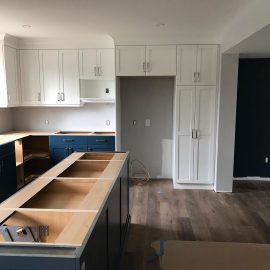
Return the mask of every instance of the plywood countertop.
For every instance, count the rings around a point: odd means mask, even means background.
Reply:
[[[9,132],[0,134],[0,145],[4,144],[31,136],[46,136],[57,135],[62,136],[60,135],[71,136],[115,136],[115,132],[109,132],[93,131],[95,132],[87,131],[13,131]]]
[[[74,153],[44,174],[0,204],[0,224],[4,223],[10,225],[20,225],[21,222],[20,218],[40,221],[48,219],[48,223],[52,224],[50,230],[60,226],[61,219],[66,220],[60,232],[55,232],[55,238],[37,243],[23,243],[26,245],[36,245],[65,246],[72,247],[81,246],[87,234],[92,231],[114,185],[128,157],[128,153]],[[91,173],[96,173],[95,177],[82,177],[85,170],[91,175]],[[22,245],[22,243],[12,242],[8,245]],[[8,243],[0,239],[0,246]],[[54,226],[55,222],[58,226]]]

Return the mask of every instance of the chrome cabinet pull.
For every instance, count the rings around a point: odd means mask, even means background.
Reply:
[[[61,99],[60,94],[59,92],[57,95],[57,101],[61,102],[60,101]]]
[[[143,62],[143,72],[146,72],[146,62]]]
[[[65,101],[65,95],[63,91],[61,94],[61,101]]]
[[[38,96],[38,101],[41,101],[41,93],[39,91]]]
[[[147,62],[147,72],[151,72],[151,63],[149,62]]]
[[[194,72],[193,75],[193,81],[196,82],[196,72]]]
[[[102,76],[102,67],[100,67],[102,66],[98,67],[98,76]]]
[[[97,76],[97,66],[94,66],[94,76]]]
[[[197,82],[200,82],[200,72],[197,72]]]

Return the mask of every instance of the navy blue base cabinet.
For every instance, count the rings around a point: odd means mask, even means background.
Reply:
[[[0,192],[0,200],[1,202],[17,191],[16,174],[16,168],[15,151],[15,147],[14,142],[6,144],[0,146],[0,181],[1,185]]]
[[[128,159],[126,159],[121,171],[106,201],[102,207],[102,210],[93,229],[86,238],[82,246],[74,247],[57,247],[28,245],[14,246],[10,245],[0,246],[0,270],[35,270],[33,269],[44,270],[120,270],[121,260],[121,255],[124,249],[127,236],[127,229],[130,221],[129,208],[129,187],[127,175],[128,175]]]
[[[75,136],[51,135],[49,139],[50,149],[50,154],[54,165],[58,163],[74,152],[111,152],[115,151],[115,136]]]

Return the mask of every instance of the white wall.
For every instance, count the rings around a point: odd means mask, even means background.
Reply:
[[[4,132],[11,131],[12,129],[12,116],[11,109],[8,109],[0,108],[0,132]]]
[[[13,129],[16,130],[60,130],[83,131],[115,131],[115,104],[87,104],[82,107],[57,107],[26,107],[16,108],[12,109]],[[106,120],[110,120],[110,124],[108,127],[106,124]],[[49,125],[45,124],[45,120],[49,120]]]
[[[237,54],[226,54],[222,56],[221,69],[220,95],[218,129],[217,151],[216,168],[216,177],[215,190],[222,192],[232,192],[233,177],[234,155],[235,129],[236,117],[237,95],[238,67],[238,63],[239,57]]]

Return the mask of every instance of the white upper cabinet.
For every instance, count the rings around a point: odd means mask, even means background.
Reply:
[[[175,76],[176,74],[176,46],[147,46],[146,49],[146,75],[153,76]]]
[[[217,46],[215,45],[200,45],[198,46],[197,67],[197,85],[216,85],[217,75]]]
[[[80,105],[80,98],[79,75],[79,66],[78,61],[79,63],[78,54],[78,50],[61,50],[59,51],[60,67],[60,96],[61,104],[64,105],[72,105],[76,106]]]
[[[40,66],[40,77],[41,81],[42,99],[42,104],[49,105],[56,105],[60,103],[60,81],[59,58],[59,54],[58,50],[40,50],[39,52]]]
[[[196,74],[197,66],[196,68],[197,56],[197,47],[195,44],[194,46],[190,45],[185,45],[181,46],[177,46],[177,85],[195,85],[196,78]]]
[[[115,80],[115,53],[114,49],[98,49],[97,52],[97,58],[98,74],[100,78],[100,79],[109,80]]]
[[[95,49],[81,49],[83,50],[79,50],[79,55],[80,75],[80,79],[96,79],[97,75],[97,50]]]
[[[177,85],[216,85],[217,69],[217,54],[218,50],[217,45],[182,45],[177,47]]]
[[[79,51],[80,74],[80,79],[97,80],[114,80],[115,78],[115,64],[114,49],[83,49]]]
[[[144,76],[146,71],[145,52],[146,49],[145,46],[117,46],[116,49],[116,75],[119,76]]]
[[[19,97],[18,86],[19,88],[18,79],[18,75],[17,54],[17,50],[8,46],[3,46],[3,61],[4,67],[3,72],[4,70],[3,77],[1,91],[1,106],[6,107],[11,107],[19,105]]]
[[[116,75],[119,76],[176,76],[176,46],[166,45],[162,46],[116,46]]]
[[[20,50],[19,55],[20,69],[21,91],[21,101],[22,105],[26,105],[28,106],[41,104],[41,95],[40,82],[39,59],[39,55],[38,50]]]

